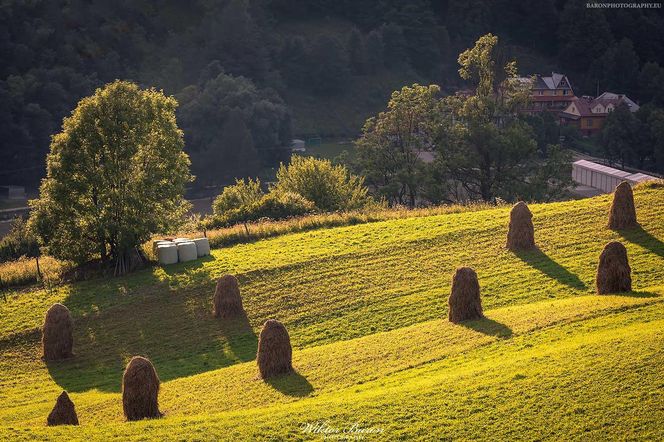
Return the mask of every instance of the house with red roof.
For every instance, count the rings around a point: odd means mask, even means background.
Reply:
[[[521,77],[520,81],[531,84],[530,106],[524,112],[533,113],[548,111],[559,113],[566,108],[576,99],[570,82],[566,75],[554,72],[549,76],[544,76],[537,74],[532,77]]]
[[[590,136],[600,131],[608,114],[618,106],[622,104],[626,105],[631,112],[636,112],[639,108],[638,104],[631,100],[626,95],[609,92],[605,92],[596,98],[584,96],[571,102],[559,115],[561,125],[568,125],[577,127],[584,136]]]

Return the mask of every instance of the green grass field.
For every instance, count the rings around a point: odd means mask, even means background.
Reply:
[[[86,281],[46,291],[11,291],[0,305],[0,437],[9,440],[279,440],[283,439],[446,440],[660,440],[664,438],[664,232],[664,187],[652,185],[636,188],[635,196],[641,228],[619,233],[605,228],[609,197],[531,206],[540,251],[515,254],[504,249],[509,207],[394,220],[285,235],[213,251],[213,257],[196,262],[142,271],[122,278]],[[120,383],[124,364],[136,353],[151,358],[163,383],[159,403],[165,418],[126,424],[122,414]],[[266,382],[259,380],[254,359],[260,327],[267,318],[280,319],[290,331],[297,373]],[[40,358],[39,327],[46,310],[54,302],[66,303],[75,318],[75,358],[46,365]],[[479,274],[486,319],[457,325],[448,322],[446,301],[455,267],[472,265]],[[634,292],[607,296],[594,295],[593,279],[598,256],[605,242],[618,239],[628,247]],[[238,275],[248,318],[224,323],[210,315],[215,278],[229,272]],[[63,388],[68,391],[77,408],[81,427],[45,427],[46,417]]]
[[[356,152],[356,148],[352,141],[346,140],[334,141],[336,140],[325,140],[319,144],[313,144],[307,145],[305,155],[312,156],[325,159],[334,160],[338,158],[343,154],[350,160],[355,158]]]

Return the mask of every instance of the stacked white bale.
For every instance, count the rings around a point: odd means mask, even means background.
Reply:
[[[178,262],[178,248],[176,244],[172,243],[161,243],[156,246],[157,256],[160,264],[165,265],[174,264]]]
[[[193,241],[189,238],[177,238],[172,241],[177,244],[177,243],[184,242],[189,242]]]
[[[208,238],[198,238],[191,240],[196,244],[197,252],[197,256],[200,257],[206,256],[210,254],[210,247],[209,243]]]
[[[172,242],[168,240],[153,240],[152,243],[152,249],[155,254],[156,254],[157,248],[159,245],[166,244],[172,244]]]
[[[197,259],[197,251],[196,244],[192,241],[188,241],[176,242],[177,251],[179,262],[185,262],[195,260]]]

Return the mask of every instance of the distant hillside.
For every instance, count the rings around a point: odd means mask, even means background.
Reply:
[[[562,71],[569,75],[577,95],[596,92],[598,81],[602,89],[624,93],[641,102],[664,103],[664,55],[664,13],[662,9],[638,9],[620,10],[586,8],[581,2],[549,0],[526,4],[509,1],[352,0],[236,0],[140,2],[127,0],[86,2],[81,0],[31,1],[8,0],[0,10],[2,64],[0,74],[0,183],[37,185],[44,172],[44,160],[52,134],[59,132],[63,120],[81,98],[91,94],[96,87],[115,79],[126,79],[176,95],[182,104],[178,117],[197,176],[256,175],[260,166],[248,167],[238,159],[237,151],[255,149],[263,167],[276,165],[282,159],[278,151],[288,145],[292,135],[356,137],[366,117],[382,109],[393,90],[414,82],[437,83],[448,93],[461,86],[457,73],[457,55],[487,31],[499,35],[505,60],[514,57],[520,62],[522,73]],[[252,136],[251,146],[227,146],[224,124],[238,110]],[[219,161],[211,162],[208,157],[220,152]]]
[[[306,423],[324,422],[332,428],[374,428],[365,440],[424,439],[573,439],[577,438],[655,440],[664,437],[660,423],[664,418],[662,373],[664,336],[664,188],[650,183],[634,190],[640,228],[618,233],[605,228],[610,196],[558,203],[531,205],[539,251],[515,254],[504,249],[509,208],[395,220],[293,234],[217,250],[206,260],[141,271],[122,278],[86,281],[46,291],[8,293],[0,308],[0,440],[30,440],[131,438],[229,440],[321,439]],[[163,383],[159,399],[164,419],[134,423],[123,423],[120,388],[123,365],[135,353],[150,357]],[[295,374],[264,382],[258,379],[254,360],[259,330],[267,318],[277,318],[287,326],[294,349]],[[54,302],[63,302],[72,312],[75,324],[74,359],[46,364],[41,360],[38,330],[45,310]],[[454,268],[467,264],[477,269],[486,319],[455,325],[447,321],[447,298]],[[594,275],[599,252],[610,239],[624,242],[629,254],[634,291],[621,295],[594,295]],[[210,311],[215,279],[228,272],[239,278],[247,319],[235,322],[214,319]],[[76,406],[81,426],[46,428],[44,420],[61,390],[67,390]]]

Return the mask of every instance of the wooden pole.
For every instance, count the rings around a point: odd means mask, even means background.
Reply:
[[[37,272],[38,280],[41,280],[42,279],[42,275],[39,262],[39,256],[35,256],[36,264],[36,268]]]

